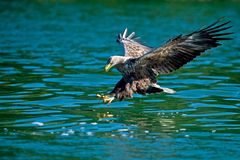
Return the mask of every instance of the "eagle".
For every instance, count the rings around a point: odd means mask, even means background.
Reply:
[[[108,72],[112,67],[116,67],[118,71],[122,74],[122,78],[118,81],[114,88],[109,94],[105,95],[101,94],[97,94],[97,97],[101,98],[104,103],[111,103],[115,99],[119,99],[120,101],[126,98],[132,98],[134,93],[145,95],[148,94],[160,93],[163,92],[171,94],[176,92],[172,89],[160,86],[157,82],[158,76],[162,74],[167,74],[171,73],[191,61],[202,53],[209,49],[214,48],[221,45],[220,41],[233,39],[225,35],[232,35],[234,33],[225,31],[233,26],[229,26],[230,21],[223,21],[220,19],[207,26],[186,35],[179,35],[169,40],[163,45],[160,47],[155,48],[147,46],[138,41],[139,37],[135,37],[135,31],[128,35],[127,33],[128,29],[126,28],[122,33],[118,34],[117,42],[123,45],[125,53],[124,56],[113,55],[109,58],[105,67],[105,71]]]

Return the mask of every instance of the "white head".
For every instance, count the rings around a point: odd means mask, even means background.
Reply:
[[[111,56],[108,60],[107,65],[105,67],[105,71],[107,72],[113,67],[119,64],[121,64],[125,63],[126,60],[130,58],[129,57],[119,56]]]

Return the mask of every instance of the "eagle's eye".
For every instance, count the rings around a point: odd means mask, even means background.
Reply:
[[[108,65],[111,61],[111,57],[110,57],[107,62]]]

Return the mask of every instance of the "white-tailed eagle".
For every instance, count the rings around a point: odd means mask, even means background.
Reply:
[[[125,52],[124,56],[111,56],[108,61],[105,67],[105,71],[109,71],[110,67],[111,68],[115,66],[122,75],[122,77],[111,92],[107,95],[96,94],[98,97],[102,98],[105,103],[111,103],[115,99],[123,100],[125,98],[132,98],[133,93],[144,94],[142,95],[163,92],[172,94],[176,92],[170,88],[161,87],[157,83],[157,77],[161,74],[168,74],[178,69],[195,58],[200,55],[207,50],[221,45],[219,42],[223,40],[230,40],[231,38],[224,36],[233,34],[225,31],[232,27],[229,25],[230,21],[222,22],[219,20],[210,25],[186,35],[180,35],[170,40],[162,46],[157,48],[153,48],[142,44],[136,40],[135,33],[134,31],[129,35],[127,35],[127,29],[125,29],[123,33],[118,35],[117,42],[123,45]]]

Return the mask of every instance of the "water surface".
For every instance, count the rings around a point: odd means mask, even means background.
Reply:
[[[0,1],[0,142],[0,151],[1,159],[124,159],[238,159],[240,155],[239,149],[240,145],[240,73],[239,46],[240,6],[239,2],[152,2],[146,3],[142,2],[122,1],[89,2],[67,1],[58,2],[52,1]],[[159,80],[160,85],[174,89],[178,92],[174,95],[162,94],[143,96],[135,95],[134,99],[126,100],[106,105],[96,98],[96,93],[104,93],[110,90],[121,77],[115,69],[110,73],[103,72],[103,68],[109,56],[123,53],[122,48],[115,41],[117,33],[121,32],[125,27],[141,36],[143,42],[155,47],[159,46],[170,38],[182,33],[188,33],[212,22],[222,16],[233,21],[234,40],[225,43],[220,47],[207,52],[173,74],[161,76]]]

